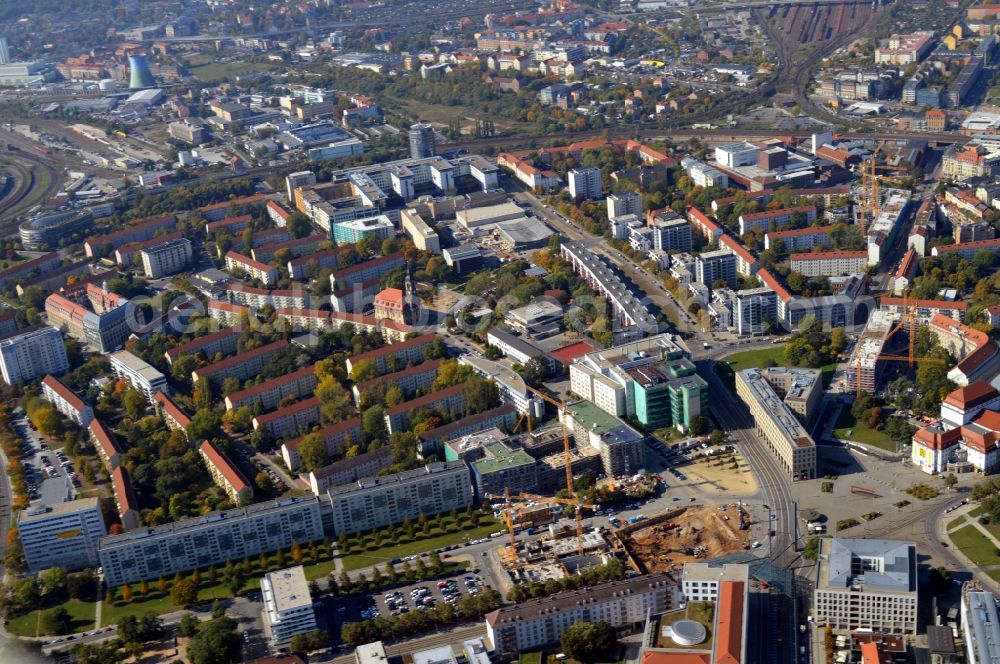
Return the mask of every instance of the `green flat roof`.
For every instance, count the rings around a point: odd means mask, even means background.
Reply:
[[[498,442],[483,446],[488,456],[472,464],[479,475],[487,474],[501,471],[505,469],[534,464],[536,460],[522,449],[510,449]]]

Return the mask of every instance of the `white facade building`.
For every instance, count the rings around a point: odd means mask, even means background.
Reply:
[[[29,570],[33,573],[52,567],[60,567],[69,571],[98,566],[97,548],[100,538],[107,534],[107,530],[97,497],[93,497],[60,503],[50,506],[36,506],[19,513],[17,525],[19,535]]]
[[[125,379],[135,388],[142,392],[150,403],[154,403],[154,398],[157,392],[161,391],[169,395],[170,389],[165,376],[154,367],[130,352],[122,350],[111,354],[110,359],[111,368],[116,377]]]
[[[175,274],[184,270],[191,262],[193,253],[191,241],[186,238],[178,238],[140,250],[145,275],[149,278],[158,278]]]
[[[4,381],[9,385],[16,385],[49,374],[57,375],[65,372],[70,368],[64,345],[62,334],[54,328],[49,326],[34,327],[0,340],[0,372]]]
[[[571,198],[576,199],[598,199],[602,193],[601,170],[595,167],[584,167],[570,170],[567,175],[568,183],[568,187]]]
[[[310,591],[303,567],[299,565],[294,567],[267,573],[261,581],[261,590],[264,607],[263,613],[264,631],[274,649],[286,648],[293,637],[317,629],[317,623]]]

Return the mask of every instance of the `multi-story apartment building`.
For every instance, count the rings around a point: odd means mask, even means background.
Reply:
[[[571,430],[578,449],[583,450],[591,447],[601,456],[601,468],[607,476],[631,475],[645,467],[643,446],[644,436],[617,417],[613,416],[589,401],[580,401],[567,406],[565,413],[566,424]]]
[[[354,245],[341,245],[320,251],[312,250],[302,252],[287,261],[287,267],[291,280],[306,280],[320,269],[325,268],[336,270],[339,265],[339,255]]]
[[[105,290],[96,284],[87,283],[85,287],[68,294],[52,293],[45,301],[45,308],[49,324],[77,339],[96,351],[109,353],[122,347],[130,335],[141,326],[138,310],[125,298]]]
[[[607,215],[609,219],[613,219],[631,214],[638,215],[642,213],[643,204],[641,195],[637,192],[631,191],[624,191],[626,192],[615,193],[608,196],[606,201],[607,205]]]
[[[192,382],[196,383],[203,378],[220,384],[227,378],[235,378],[240,381],[256,376],[261,373],[269,361],[277,354],[284,351],[288,345],[288,341],[282,339],[206,366],[200,367],[192,372]]]
[[[906,66],[911,64],[918,63],[929,53],[934,43],[934,32],[918,32],[910,34],[894,34],[882,45],[876,48],[874,57],[876,65]]]
[[[563,241],[560,248],[561,257],[571,264],[575,273],[582,277],[597,293],[608,300],[614,320],[616,341],[626,341],[659,331],[659,324],[639,298],[604,261],[582,245],[572,241]]]
[[[270,306],[274,308],[298,308],[309,309],[311,300],[309,291],[305,289],[299,289],[273,290],[257,288],[240,284],[229,283],[224,286],[224,293],[230,302],[240,305],[259,309],[266,306]]]
[[[450,415],[452,420],[464,414],[467,407],[467,395],[463,384],[458,384],[417,398],[386,409],[385,418],[389,434],[405,431],[409,426],[412,415],[420,409],[425,408],[442,414],[446,416]]]
[[[400,342],[388,345],[348,358],[346,364],[348,372],[352,372],[359,363],[369,361],[374,362],[377,373],[382,374],[395,369],[403,368],[408,365],[422,362],[424,358],[424,349],[436,340],[437,336],[433,334],[426,334]]]
[[[422,217],[416,209],[405,209],[400,211],[401,227],[417,248],[423,251],[429,251],[437,254],[441,254],[441,248],[439,235],[433,229]]]
[[[806,222],[811,224],[815,219],[817,214],[815,206],[799,206],[797,207],[765,211],[740,215],[739,220],[739,231],[741,236],[750,231],[770,231],[779,229],[791,223],[794,215],[799,212],[804,215]]]
[[[391,450],[389,446],[384,446],[356,456],[342,459],[336,462],[314,470],[304,476],[313,493],[322,498],[331,487],[353,483],[363,478],[375,476],[382,470],[390,467],[393,463]]]
[[[90,237],[84,243],[84,249],[87,257],[93,258],[105,256],[118,248],[131,243],[147,241],[154,238],[161,231],[173,231],[176,227],[177,219],[172,213],[163,216],[150,219],[131,225],[117,231],[103,235]]]
[[[813,619],[816,626],[847,630],[870,630],[874,633],[916,635],[918,595],[916,547],[912,542],[860,539],[821,538],[816,575],[813,603]]]
[[[91,497],[51,505],[39,505],[20,512],[17,519],[18,533],[29,570],[34,573],[53,567],[60,567],[68,571],[72,571],[88,567],[95,568],[99,565],[97,551],[100,538],[106,535],[107,529],[98,499]]]
[[[771,325],[777,325],[779,321],[777,310],[778,295],[771,289],[766,287],[751,289],[734,292],[734,301],[732,313],[732,321],[735,331],[740,335],[747,335],[762,334]]]
[[[287,249],[291,258],[288,263],[291,279],[301,279],[303,267],[299,267],[297,271],[293,271],[293,262],[301,257],[319,253],[319,246],[324,243],[329,242],[328,238],[322,235],[315,234],[301,238],[264,245],[252,249],[251,254],[254,259],[263,263],[271,263],[279,250]],[[298,261],[294,265],[300,265]],[[304,265],[305,261],[300,264]]]
[[[656,219],[650,224],[653,230],[653,248],[662,251],[672,252],[679,251],[692,251],[692,226],[688,220],[678,216],[673,217],[664,219],[660,218]]]
[[[278,281],[279,276],[277,268],[260,262],[252,258],[238,253],[234,251],[228,251],[225,257],[225,265],[226,269],[238,272],[259,280],[266,286],[270,286]]]
[[[142,259],[141,252],[148,248],[157,246],[164,243],[183,238],[185,235],[185,231],[177,231],[157,236],[152,239],[123,245],[115,249],[112,255],[115,261],[119,266],[128,268],[134,266],[137,257],[141,265]]]
[[[250,214],[235,216],[226,216],[225,218],[207,223],[205,227],[207,237],[215,236],[221,233],[225,233],[233,236],[237,235],[250,226],[253,218]]]
[[[808,277],[823,276],[836,276],[863,273],[869,266],[869,258],[867,250],[859,251],[839,251],[808,253],[795,253],[790,255],[791,270]]]
[[[324,534],[319,498],[310,495],[283,498],[236,509],[211,513],[139,531],[101,538],[98,549],[98,557],[104,572],[106,584],[111,587],[164,577],[214,565],[222,565],[227,560],[241,560],[246,557],[253,558],[262,553],[272,553],[279,549],[287,550],[294,541],[303,544],[322,541]]]
[[[749,580],[749,566],[745,564],[726,563],[726,564],[689,562],[684,565],[681,576],[681,593],[685,602],[716,602],[719,597],[719,592],[723,583],[732,582],[748,584]]]
[[[810,249],[814,246],[829,246],[832,242],[831,231],[833,226],[820,226],[789,230],[768,232],[765,236],[765,250],[775,249],[780,241],[785,253],[799,252]]]
[[[61,255],[57,252],[50,252],[0,271],[0,286],[6,285],[7,283],[20,278],[26,278],[34,274],[39,274],[49,272],[59,267],[61,263]]]
[[[393,372],[353,385],[352,390],[356,406],[361,404],[361,395],[370,390],[385,386],[394,385],[400,388],[406,398],[410,398],[419,392],[426,391],[434,382],[443,359],[434,359],[417,364],[402,370]]]
[[[109,472],[120,465],[122,456],[125,451],[111,432],[101,421],[95,418],[91,422],[88,427],[91,440],[100,458]]]
[[[94,417],[93,408],[85,402],[60,380],[54,376],[46,375],[42,381],[42,396],[52,403],[57,410],[78,426],[82,428],[87,428]]]
[[[392,475],[362,479],[354,484],[331,488],[328,494],[332,511],[333,529],[338,534],[365,531],[401,523],[406,519],[416,520],[421,513],[427,516],[467,508],[473,501],[469,470],[464,462],[438,462],[416,469]]]
[[[317,629],[317,621],[308,582],[303,567],[299,566],[267,573],[260,582],[264,610],[262,614],[265,634],[271,646],[276,649],[288,648],[293,637]]]
[[[12,386],[49,374],[59,375],[67,371],[69,366],[62,335],[55,328],[48,326],[33,326],[19,331],[0,340],[0,372],[5,383]]]
[[[163,242],[143,249],[139,252],[141,257],[145,276],[154,279],[175,274],[184,270],[190,265],[193,256],[192,243],[186,238],[181,237]]]
[[[145,395],[148,401],[152,404],[156,393],[161,391],[169,395],[170,389],[165,376],[151,365],[130,352],[122,350],[111,354],[110,359],[111,368],[116,377],[123,378]]]
[[[740,275],[749,277],[754,276],[759,268],[759,264],[757,260],[739,240],[729,235],[722,235],[719,243],[722,250],[730,251],[735,257],[735,263],[736,273]]]
[[[695,159],[689,157],[682,160],[682,167],[694,185],[700,187],[706,188],[711,187],[728,188],[729,184],[729,178],[727,174],[709,165]]]
[[[177,404],[167,395],[162,392],[157,392],[154,398],[158,410],[170,428],[185,431],[191,420],[181,407]]]
[[[488,495],[501,496],[507,489],[512,493],[535,493],[538,489],[538,465],[535,459],[522,449],[508,446],[500,440],[480,446],[481,457],[469,463],[477,499],[481,501]]]
[[[961,322],[968,307],[968,303],[963,301],[926,300],[891,297],[881,297],[879,300],[880,310],[885,312],[891,316],[898,318],[912,311],[920,323],[928,325],[937,314]]]
[[[573,200],[588,200],[600,198],[602,191],[601,172],[599,168],[593,167],[582,167],[570,170],[567,175],[569,195]]]
[[[737,256],[726,248],[715,251],[702,253],[696,259],[695,267],[696,271],[695,275],[697,282],[710,287],[716,282],[723,281],[730,285],[737,285]]]
[[[296,433],[307,427],[319,422],[321,414],[321,402],[316,396],[308,399],[301,400],[275,411],[255,416],[253,420],[253,426],[255,430],[261,430],[272,439],[280,439]]]
[[[327,457],[340,456],[350,445],[362,442],[361,420],[356,417],[317,430],[313,432],[325,446]],[[286,441],[281,446],[281,454],[286,466],[292,471],[298,470],[302,463],[299,448],[305,436]]]
[[[125,531],[131,531],[139,528],[142,524],[139,504],[133,488],[130,475],[124,466],[118,465],[110,473],[112,489],[120,522]]]
[[[226,218],[230,209],[249,206],[258,207],[264,207],[268,199],[264,194],[255,194],[202,207],[198,209],[202,216],[209,222],[215,222]]]
[[[252,501],[253,490],[250,484],[233,462],[211,441],[205,440],[200,445],[199,452],[215,484],[224,490],[234,505],[247,505]]]
[[[1000,165],[1000,152],[982,145],[966,145],[956,144],[946,149],[942,159],[941,167],[942,177],[958,180],[979,177],[988,177],[995,173]]]
[[[404,265],[404,259],[402,254],[398,252],[362,262],[361,263],[334,271],[330,276],[331,289],[335,291],[340,290],[352,285],[366,282],[372,279],[377,279],[394,270]]]
[[[226,410],[233,410],[246,406],[252,409],[259,403],[264,412],[275,409],[282,400],[288,397],[298,399],[308,394],[312,394],[318,381],[315,373],[315,369],[312,365],[296,371],[230,394],[225,397]]]
[[[755,422],[758,432],[763,435],[772,453],[783,466],[786,472],[795,480],[815,478],[817,470],[817,456],[815,443],[801,422],[808,422],[812,417],[815,403],[821,393],[820,374],[818,370],[783,368],[773,368],[768,370],[748,369],[738,372],[736,376],[736,393],[747,406]]]
[[[1000,250],[1000,238],[965,242],[959,244],[938,245],[932,248],[931,255],[936,256],[942,256],[948,253],[956,253],[963,258],[967,260],[971,259],[978,252],[984,250],[995,253]]]
[[[183,355],[199,355],[210,360],[220,354],[224,356],[236,353],[240,332],[236,327],[228,327],[206,335],[198,337],[173,347],[165,352],[166,361],[170,366],[178,358]]]
[[[606,622],[613,627],[618,628],[642,625],[650,615],[663,613],[672,607],[676,584],[668,574],[643,575],[573,591],[568,591],[503,607],[486,616],[487,637],[498,657],[505,659],[516,657],[518,653],[534,650],[559,643],[561,635],[575,622]]]
[[[280,308],[275,311],[276,319],[292,330],[316,333],[336,330],[346,323],[357,332],[379,332],[387,343],[393,344],[402,343],[414,329],[408,325],[402,325],[394,321],[344,312],[309,309]]]

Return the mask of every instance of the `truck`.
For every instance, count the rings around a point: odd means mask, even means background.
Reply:
[[[628,519],[628,523],[631,524],[637,523],[645,518],[643,514],[637,514],[639,515],[634,515],[629,517]]]

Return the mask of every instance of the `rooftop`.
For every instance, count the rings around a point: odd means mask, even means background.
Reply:
[[[750,389],[766,415],[776,424],[783,435],[789,448],[810,447],[815,445],[814,441],[796,417],[762,374],[760,369],[744,369],[737,374]]]
[[[23,524],[82,511],[99,509],[98,497],[80,498],[51,505],[41,505],[30,507],[18,514],[18,523]]]
[[[487,453],[484,458],[474,462],[472,465],[479,476],[521,466],[531,466],[535,465],[535,459],[520,448],[509,448],[500,441],[483,445]]]
[[[331,488],[328,492],[331,498],[337,497],[339,498],[357,492],[363,492],[378,487],[385,487],[404,483],[431,475],[460,469],[467,474],[467,465],[461,461],[456,462],[435,462],[419,468],[389,475],[359,479],[356,483],[349,484]]]
[[[850,589],[856,591],[870,591],[903,593],[916,592],[916,551],[913,542],[872,539],[850,539],[832,538],[821,542],[820,568],[817,587],[823,589]]]
[[[264,578],[266,585],[269,586],[270,592],[265,602],[265,609],[273,616],[312,605],[312,600],[303,567],[301,565],[268,573]],[[271,622],[277,622],[273,618]]]

